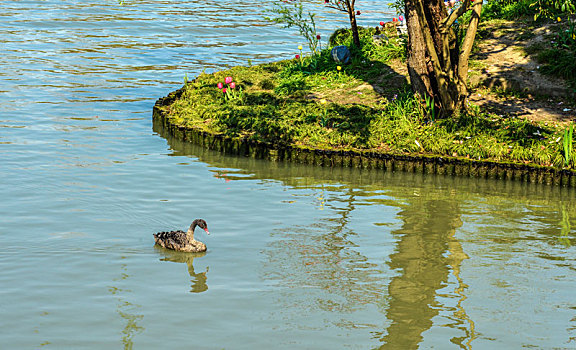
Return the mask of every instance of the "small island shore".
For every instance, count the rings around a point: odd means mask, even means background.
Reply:
[[[182,88],[157,101],[153,111],[154,125],[177,137],[224,153],[256,157],[276,161],[292,161],[323,166],[342,166],[503,179],[576,187],[573,153],[567,160],[562,141],[567,129],[566,121],[571,119],[566,110],[571,110],[570,89],[548,96],[536,96],[529,90],[517,92],[505,85],[494,86],[494,70],[487,69],[482,49],[495,46],[492,36],[480,41],[471,73],[471,99],[474,103],[466,113],[452,118],[437,119],[433,110],[415,100],[411,95],[403,67],[401,40],[385,29],[363,28],[362,33],[362,50],[352,51],[354,60],[348,65],[334,63],[328,49],[315,56],[303,56],[300,51],[294,59],[200,75],[192,81],[187,81]],[[497,99],[530,105],[536,103],[551,105],[548,115],[532,118],[506,109],[504,103],[498,111]],[[349,45],[351,39],[346,30],[338,30],[330,37],[330,46]],[[510,23],[500,22],[500,26],[510,36]],[[383,33],[388,40],[384,42],[374,41]],[[486,101],[478,103],[478,95],[485,96]],[[553,117],[552,106],[558,109],[557,117]]]

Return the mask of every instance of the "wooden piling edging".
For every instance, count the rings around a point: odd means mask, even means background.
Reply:
[[[489,179],[511,180],[569,187],[576,187],[576,172],[572,170],[509,162],[503,163],[491,161],[482,161],[463,158],[436,156],[388,154],[371,151],[329,150],[314,149],[296,146],[281,146],[268,143],[241,138],[234,138],[219,134],[215,134],[174,124],[163,111],[161,107],[169,105],[181,96],[182,88],[158,100],[153,109],[153,118],[155,124],[178,139],[196,144],[208,149],[227,154],[247,156],[275,161],[288,161],[330,167],[351,167],[380,169],[388,171],[399,171],[458,176],[479,177]]]

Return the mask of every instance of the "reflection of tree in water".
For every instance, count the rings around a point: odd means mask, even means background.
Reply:
[[[367,190],[339,187],[322,186],[324,193],[315,197],[324,199],[317,205],[326,207],[332,215],[308,227],[299,226],[272,234],[276,239],[270,246],[268,253],[268,278],[277,281],[281,286],[291,287],[282,291],[291,295],[282,297],[306,308],[308,312],[319,311],[349,314],[373,304],[387,315],[390,325],[385,332],[374,332],[375,336],[383,343],[382,348],[416,349],[422,340],[422,334],[432,326],[434,317],[438,315],[440,310],[451,311],[449,328],[461,330],[463,337],[453,338],[452,342],[466,349],[475,337],[474,324],[468,317],[462,306],[466,286],[460,278],[460,264],[467,256],[454,236],[456,229],[462,225],[458,200],[435,194],[417,197],[399,190],[398,197],[390,197],[391,193],[387,193],[387,199],[378,198]],[[361,254],[362,248],[355,243],[356,233],[349,228],[350,219],[359,202],[363,205],[382,205],[402,208],[396,217],[402,220],[402,227],[392,233],[398,240],[395,253],[389,256],[389,268],[400,273],[388,283],[389,269]],[[450,294],[457,296],[457,304],[450,308],[439,300],[441,290],[449,284],[450,274],[455,281],[456,289]],[[358,327],[359,323],[347,324],[342,320],[339,326]],[[372,324],[363,324],[371,328],[379,327]]]
[[[571,231],[570,216],[565,204],[562,204],[560,210],[562,217],[560,224],[560,231],[559,242],[563,245],[567,247],[571,247],[571,242],[569,238]]]
[[[331,312],[351,312],[373,302],[382,296],[378,294],[385,286],[378,265],[368,261],[368,258],[356,251],[356,244],[350,239],[357,234],[347,228],[350,214],[354,209],[355,196],[354,189],[348,188],[342,193],[330,191],[330,187],[325,187],[323,193],[315,195],[317,199],[322,198],[318,204],[319,208],[327,207],[336,214],[316,224],[304,227],[296,226],[287,231],[273,232],[273,237],[278,238],[271,245],[267,253],[270,264],[266,264],[268,279],[276,281],[283,286],[292,287],[284,292],[292,294],[286,300],[302,299],[299,305]],[[302,294],[302,289],[311,287],[322,292],[317,298],[310,298],[311,289]]]
[[[207,266],[206,271],[196,273],[193,265],[194,259],[203,257],[207,254],[205,252],[197,253],[193,253],[179,252],[170,250],[155,246],[155,250],[162,256],[161,261],[167,261],[179,263],[185,263],[188,268],[188,272],[191,278],[191,293],[200,293],[208,290],[207,279],[207,274],[209,269]]]
[[[143,319],[144,316],[136,313],[141,306],[142,305],[134,304],[126,300],[126,294],[133,292],[129,289],[125,289],[115,286],[111,286],[109,289],[110,293],[115,296],[118,302],[117,311],[120,317],[127,323],[122,331],[122,341],[125,350],[129,350],[133,349],[133,337],[137,334],[143,332],[144,328],[138,325],[138,322]],[[123,263],[121,266],[122,272],[120,277],[113,280],[118,285],[122,284],[130,276],[126,273],[127,269],[127,264]],[[125,260],[125,257],[121,258]]]
[[[461,246],[454,236],[456,229],[462,225],[458,201],[440,200],[419,200],[410,201],[398,215],[403,221],[402,227],[392,233],[399,239],[395,253],[390,256],[389,267],[400,271],[400,275],[393,277],[388,287],[389,297],[387,316],[391,323],[382,339],[383,343],[381,349],[416,349],[423,338],[422,334],[433,326],[433,318],[439,314],[439,310],[447,308],[438,301],[439,291],[447,286],[450,273],[454,275],[457,281],[455,294],[460,296],[452,316],[450,328],[460,329],[465,336],[454,338],[451,341],[463,348],[469,348],[474,336],[474,324],[468,317],[461,304],[465,297],[463,293],[466,286],[459,277],[461,261],[468,258]]]

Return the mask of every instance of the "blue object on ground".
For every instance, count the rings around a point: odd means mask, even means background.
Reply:
[[[346,64],[350,63],[350,59],[351,55],[350,51],[347,46],[343,45],[339,45],[341,46],[335,46],[331,51],[331,55],[335,62],[339,63]]]

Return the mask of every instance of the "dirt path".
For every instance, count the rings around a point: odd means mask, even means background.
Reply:
[[[472,65],[477,72],[472,72],[470,81],[472,86],[478,86],[470,91],[469,101],[495,113],[520,117],[538,121],[565,122],[576,119],[576,106],[575,95],[562,80],[544,75],[539,72],[540,67],[533,57],[527,55],[524,48],[540,43],[547,44],[550,39],[545,37],[550,34],[549,27],[531,28],[526,25],[508,21],[498,21],[480,31],[482,38],[479,43],[479,50],[473,57]]]
[[[500,20],[482,24],[477,37],[478,49],[471,57],[469,78],[470,94],[468,98],[469,102],[478,105],[484,110],[500,115],[557,123],[576,121],[576,94],[563,80],[545,75],[540,73],[540,64],[531,56],[526,53],[526,48],[536,45],[549,45],[553,33],[549,28],[555,24],[536,28],[524,23]],[[319,99],[323,98],[341,103],[376,104],[383,97],[390,99],[406,85],[408,77],[406,63],[399,60],[392,60],[387,70],[373,82],[363,84],[352,90],[334,89],[328,94],[311,94],[308,98]]]

